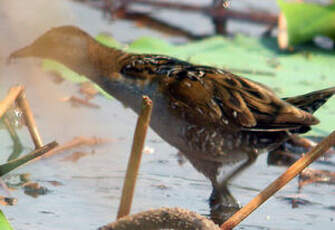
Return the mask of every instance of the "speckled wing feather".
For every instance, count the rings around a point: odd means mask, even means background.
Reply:
[[[175,67],[170,67],[168,78],[161,78],[162,91],[171,98],[172,108],[176,110],[190,122],[201,125],[219,125],[226,127],[249,130],[262,130],[267,131],[289,129],[317,124],[318,120],[311,114],[295,107],[278,98],[270,89],[260,84],[219,69],[202,66],[196,66],[188,64]]]
[[[144,55],[146,54],[141,55],[131,54],[126,56],[124,60],[119,60],[119,62],[122,66],[120,73],[124,75],[123,76],[127,78],[146,80],[150,80],[157,77],[161,77],[165,76],[170,77],[171,72],[172,68],[170,67],[177,68],[181,68],[185,66],[191,66],[191,64],[180,60],[164,56],[158,55]]]

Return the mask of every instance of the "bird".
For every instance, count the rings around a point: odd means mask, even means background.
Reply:
[[[194,64],[171,57],[157,54],[142,54],[128,53],[122,50],[105,46],[97,41],[87,33],[75,26],[59,26],[46,32],[29,45],[14,52],[9,56],[9,60],[31,57],[55,60],[80,74],[85,76],[123,104],[139,114],[141,107],[142,94],[150,97],[154,104],[150,126],[162,139],[179,150],[182,154],[193,166],[197,170],[209,179],[213,188],[210,200],[211,209],[223,210],[233,209],[233,213],[240,208],[238,204],[230,194],[227,186],[227,182],[246,168],[256,159],[259,154],[273,150],[289,139],[291,135],[306,133],[320,121],[312,114],[335,93],[335,87],[320,90],[294,97],[280,98],[268,87],[255,81],[234,74],[219,68]],[[219,176],[222,166],[235,164],[241,161],[245,162],[232,173],[221,178]]]

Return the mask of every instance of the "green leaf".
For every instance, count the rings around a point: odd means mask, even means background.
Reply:
[[[139,53],[150,53],[153,51],[151,50],[155,50],[159,49],[162,53],[167,54],[169,54],[171,50],[173,50],[174,47],[165,41],[159,39],[148,37],[143,37],[139,39],[130,44],[127,49],[128,52]]]
[[[69,80],[76,83],[81,83],[89,81],[85,76],[80,75],[73,71],[69,69],[65,66],[55,61],[45,59],[47,60],[43,60],[42,64],[42,68],[46,71],[57,71],[64,79]],[[95,83],[94,87],[107,98],[111,99],[112,97],[103,90],[97,85]]]
[[[100,42],[101,44],[111,47],[118,48],[122,48],[122,44],[120,43],[110,36],[102,33],[100,34],[96,37],[96,40]]]
[[[283,0],[277,0],[281,10],[282,11],[287,22],[288,44],[290,46],[294,45],[312,40],[316,35],[323,35],[333,39],[335,39],[335,4],[331,4],[326,6],[323,6],[319,4],[308,3],[302,2],[286,2]]]
[[[42,68],[46,71],[57,71],[64,79],[69,80],[76,83],[82,83],[88,81],[85,77],[78,74],[69,69],[65,66],[55,61],[51,60],[44,60],[42,63]]]
[[[3,230],[14,230],[11,226],[9,222],[3,213],[1,209],[0,211],[0,229]]]

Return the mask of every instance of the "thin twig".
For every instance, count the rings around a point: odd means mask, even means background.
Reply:
[[[323,154],[330,148],[335,144],[335,130],[333,132],[303,157],[298,160],[279,177],[245,206],[237,212],[229,219],[221,225],[221,229],[227,230],[235,227],[251,213],[270,197],[285,185],[297,175],[310,164]]]
[[[60,145],[50,151],[41,157],[42,158],[45,158],[50,157],[58,153],[72,148],[77,147],[84,145],[94,145],[101,144],[109,142],[110,142],[113,140],[94,137],[89,138],[85,137],[75,137],[74,139],[62,145]],[[37,160],[41,158],[39,158],[35,159]]]
[[[22,111],[23,115],[29,131],[35,146],[35,149],[41,148],[43,145],[40,135],[38,131],[36,123],[31,110],[28,102],[25,95],[24,91],[22,91],[17,99],[17,102],[19,106]]]
[[[159,7],[167,9],[172,9],[184,11],[203,11],[208,9],[208,7],[192,4],[186,4],[178,2],[161,1],[145,0],[132,0],[132,1],[128,3],[137,3],[145,5],[149,5],[155,7]]]
[[[177,26],[175,26],[169,23],[151,16],[145,13],[132,11],[122,8],[123,9],[119,9],[116,13],[116,16],[120,19],[124,19],[131,20],[135,21],[137,25],[144,26],[148,28],[153,29],[162,33],[172,36],[182,36],[187,38],[188,39],[193,40],[200,39],[206,37],[203,35],[198,35],[194,34],[191,32]]]
[[[136,181],[139,168],[145,140],[146,135],[148,126],[149,126],[153,104],[149,97],[143,95],[142,102],[142,109],[138,119],[134,136],[132,148],[130,158],[129,158],[127,170],[125,180],[123,187],[122,195],[117,218],[120,218],[129,214],[132,202]]]
[[[4,164],[0,165],[0,176],[2,176],[13,170],[22,165],[28,162],[41,156],[49,151],[58,145],[57,142],[52,142],[48,144],[38,149],[37,149],[30,153],[26,155],[16,159],[8,162]]]
[[[0,102],[0,119],[8,109],[13,105],[15,101],[24,89],[23,86],[15,86],[10,89],[9,92],[4,100]]]
[[[211,8],[207,10],[208,14],[215,18],[222,19],[232,19],[242,21],[247,21],[249,22],[262,24],[277,25],[278,16],[270,14],[261,12],[246,12],[238,11],[230,9],[222,8]]]
[[[212,7],[196,5],[177,3],[165,1],[140,0],[132,0],[131,3],[137,3],[144,4],[156,7],[160,7],[168,9],[168,8],[177,10],[188,11],[192,11],[201,12],[212,16],[217,19],[224,19],[231,18],[236,20],[240,20],[258,23],[263,23],[265,24],[276,25],[278,16],[267,13],[259,12],[248,12],[236,11],[231,9],[227,9],[222,7]]]
[[[185,209],[177,208],[158,208],[160,209],[150,210],[145,211],[132,215],[121,218],[114,222],[100,228],[98,230],[125,230],[130,229],[134,230],[145,229],[155,230],[162,229],[190,230],[198,229],[199,230],[219,230],[220,228],[215,223],[208,219],[194,212]]]

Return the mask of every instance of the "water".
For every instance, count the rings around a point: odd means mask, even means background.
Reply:
[[[102,17],[101,13],[78,3],[64,2],[44,7],[52,9],[53,20],[42,23],[38,18],[25,21],[23,15],[34,15],[29,13],[39,1],[31,1],[31,6],[14,7],[10,10],[3,6],[0,16],[2,37],[0,41],[5,44],[0,51],[0,95],[2,99],[10,86],[19,83],[25,86],[27,96],[35,116],[44,144],[56,140],[61,144],[66,142],[77,136],[93,136],[117,139],[113,142],[99,146],[72,149],[49,159],[38,161],[20,168],[9,174],[7,178],[22,173],[31,173],[31,181],[36,181],[50,189],[50,193],[35,198],[25,195],[21,187],[10,194],[18,199],[17,205],[1,208],[16,230],[26,229],[45,230],[94,229],[116,219],[122,186],[137,116],[130,110],[125,108],[115,100],[108,100],[99,95],[92,101],[101,106],[101,109],[92,109],[83,107],[75,108],[59,99],[72,95],[78,95],[78,86],[70,82],[58,84],[53,83],[48,75],[40,70],[37,61],[30,60],[18,63],[8,67],[4,66],[4,58],[11,50],[27,44],[51,25],[68,24],[76,24],[93,35],[103,31],[109,31],[119,40],[123,42],[130,41],[143,35],[156,36],[176,42],[182,42],[184,38],[171,38],[149,30],[135,27],[131,22],[121,21],[109,22]],[[211,191],[210,183],[200,174],[195,171],[189,163],[179,166],[176,156],[177,150],[165,143],[150,129],[145,143],[156,151],[152,154],[144,154],[137,184],[132,213],[151,208],[168,207],[183,207],[207,215],[209,211],[207,200]],[[237,229],[331,229],[334,224],[334,200],[335,186],[308,184],[299,195],[297,191],[297,180],[295,179],[242,223]],[[231,191],[244,205],[275,178],[285,171],[285,167],[267,166],[266,155],[261,155],[249,169],[232,182]],[[189,29],[199,28],[194,32],[211,32],[212,28],[205,16],[191,15],[183,21],[186,27],[188,21],[197,20],[198,25],[190,25]],[[5,130],[0,130],[0,159],[3,163],[11,149],[11,142]],[[76,163],[61,160],[75,151],[94,153],[82,158]],[[18,131],[27,152],[31,150],[33,146],[26,129]],[[298,196],[311,202],[293,209],[291,203],[284,198]],[[257,1],[260,6],[275,12],[274,1]],[[232,28],[252,34],[256,32],[247,25],[239,24],[235,27],[231,24]],[[232,4],[239,4],[241,8],[259,7],[251,1],[234,2]],[[313,168],[321,168],[334,171],[334,167],[314,163]],[[23,10],[17,17],[11,17],[11,12]],[[56,181],[62,183],[57,187],[47,181]],[[170,14],[164,10],[155,14],[162,13],[163,17]]]

